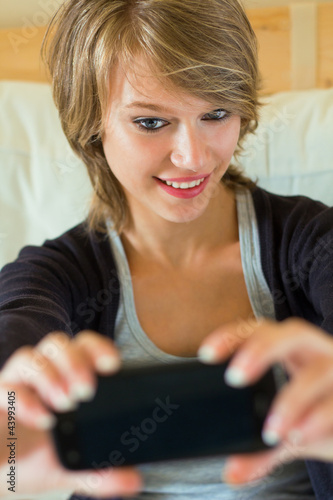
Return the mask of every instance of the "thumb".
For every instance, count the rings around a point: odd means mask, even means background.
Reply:
[[[250,454],[234,455],[229,457],[222,472],[223,481],[232,485],[240,485],[244,483],[254,482],[259,480],[272,473],[279,474],[281,467],[283,467],[285,463],[295,460],[298,456],[298,451],[297,446],[288,442],[284,442],[273,449]]]
[[[132,468],[123,467],[121,468],[107,468],[94,471],[86,471],[73,473],[69,473],[68,481],[68,485],[72,484],[75,493],[99,497],[108,498],[111,496],[128,496],[138,494],[142,487],[142,480],[139,472]]]

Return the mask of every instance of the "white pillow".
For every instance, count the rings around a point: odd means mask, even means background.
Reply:
[[[294,91],[280,93],[261,100],[266,104],[261,109],[261,120],[255,135],[248,136],[245,146],[245,151],[239,161],[250,177],[258,176],[260,186],[279,194],[303,194],[322,201],[333,206],[333,89],[322,90]]]
[[[47,84],[1,81],[0,86],[0,214],[0,266],[14,259],[21,247],[27,244],[40,244],[47,238],[53,238],[83,220],[87,213],[91,187],[85,167],[72,152],[63,134],[56,109],[52,100],[50,88]],[[305,194],[333,205],[333,89],[281,93],[265,100],[268,104],[262,110],[262,122],[255,135],[247,139],[246,153],[240,160],[249,176],[259,178],[259,184],[269,190],[282,194]]]
[[[91,190],[91,186],[84,166],[71,150],[62,131],[57,111],[53,102],[49,85],[45,84],[2,81],[0,85],[0,174],[1,178],[0,191],[0,267],[5,263],[15,258],[21,247],[27,244],[41,244],[45,239],[54,237],[81,221],[86,216]]]

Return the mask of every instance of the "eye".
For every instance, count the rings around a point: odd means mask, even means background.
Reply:
[[[204,121],[207,120],[221,121],[225,119],[230,116],[230,113],[223,109],[217,109],[210,113],[208,113],[201,119],[204,120]]]
[[[168,124],[168,122],[164,120],[157,118],[142,118],[134,120],[134,123],[137,124],[138,128],[147,132],[156,132]]]

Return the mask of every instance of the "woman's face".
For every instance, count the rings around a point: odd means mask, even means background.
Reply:
[[[240,116],[229,115],[227,111],[198,98],[182,93],[170,93],[140,64],[139,70],[125,73],[118,66],[113,73],[109,109],[103,137],[103,147],[110,168],[122,186],[127,199],[132,216],[139,214],[148,222],[152,218],[162,218],[171,222],[189,222],[199,217],[207,208],[218,191],[222,189],[219,181],[227,170],[238,141],[240,130]]]

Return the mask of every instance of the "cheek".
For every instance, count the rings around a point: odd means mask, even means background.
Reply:
[[[137,190],[142,182],[158,174],[166,154],[165,149],[165,143],[163,146],[163,141],[153,140],[149,137],[129,134],[128,131],[125,133],[107,131],[104,136],[103,143],[104,152],[109,166],[114,175],[125,189],[132,191],[133,187]]]
[[[232,119],[223,130],[219,131],[215,138],[215,142],[218,146],[218,153],[221,158],[225,158],[225,160],[229,161],[233,155],[235,150],[237,146],[238,141],[240,132],[240,119],[236,120]]]
[[[166,152],[165,141],[154,138],[154,140],[148,135],[144,135],[132,134],[127,131],[117,130],[119,131],[106,131],[103,142],[103,146],[106,157],[110,166],[116,162],[120,161],[124,163],[126,158],[126,164],[140,164],[143,168],[147,165],[160,161],[165,156]]]
[[[113,130],[107,130],[103,140],[103,147],[105,156],[108,164],[111,170],[120,183],[123,184],[126,178],[127,182],[132,178],[134,173],[137,169],[138,157],[138,152],[136,147],[129,141],[127,136],[119,131]]]

